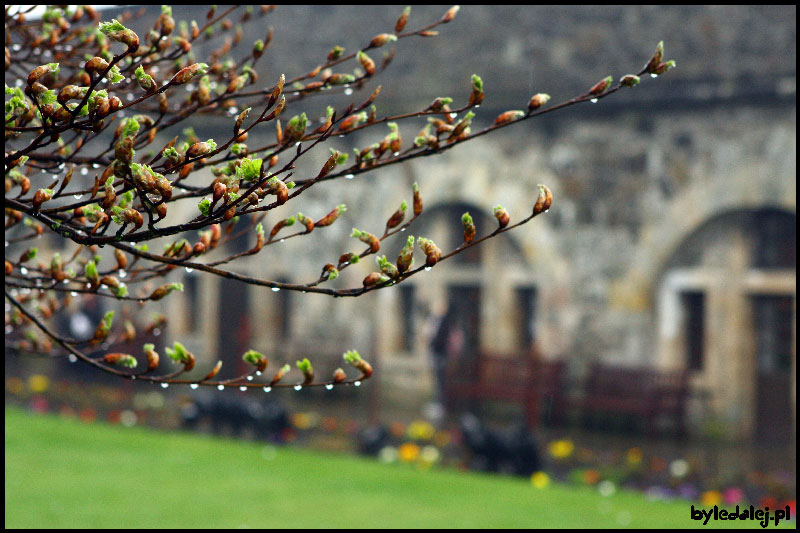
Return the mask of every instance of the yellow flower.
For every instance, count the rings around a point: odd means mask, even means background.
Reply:
[[[549,476],[544,472],[539,471],[534,473],[531,477],[531,482],[534,487],[538,489],[542,489],[548,486],[550,482]]]
[[[722,494],[718,491],[714,490],[710,490],[705,492],[701,495],[701,502],[703,506],[708,507],[712,507],[716,505],[720,505],[723,499]]]
[[[407,433],[409,438],[413,440],[429,440],[435,435],[435,428],[430,423],[423,421],[414,421],[409,425]]]
[[[557,459],[563,459],[569,457],[573,452],[575,447],[573,442],[569,440],[565,439],[551,442],[548,447],[549,452],[551,456]]]
[[[294,413],[291,418],[292,425],[296,428],[302,430],[308,429],[311,425],[311,418],[308,414],[304,413]]]
[[[419,457],[421,451],[419,446],[413,443],[403,443],[398,449],[398,458],[403,462],[412,462],[416,461]]]
[[[633,447],[628,450],[626,454],[626,458],[627,462],[631,465],[637,465],[641,463],[643,456],[641,449],[637,447]]]
[[[28,379],[28,385],[31,391],[35,393],[41,393],[45,391],[49,388],[49,378],[43,375],[37,374],[33,374]]]

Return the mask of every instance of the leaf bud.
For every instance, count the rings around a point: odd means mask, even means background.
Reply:
[[[268,365],[268,361],[266,357],[261,353],[251,349],[244,353],[242,357],[244,361],[256,367],[258,371],[262,372],[266,369]]]
[[[553,197],[552,193],[548,187],[543,184],[538,185],[539,190],[539,194],[536,202],[533,209],[533,215],[535,216],[539,214],[548,210],[552,203]]]
[[[197,75],[204,75],[208,69],[208,65],[204,63],[196,63],[183,68],[171,79],[170,83],[176,85],[181,85],[188,82]]]
[[[401,15],[396,22],[395,29],[396,33],[402,32],[406,25],[408,18],[410,14],[411,9],[410,5],[403,10]]]
[[[349,350],[342,355],[345,361],[353,366],[357,369],[362,372],[362,377],[365,379],[371,376],[373,371],[371,366],[368,362],[364,360],[356,350]]]
[[[305,234],[312,232],[315,226],[314,220],[309,217],[304,216],[302,213],[298,213],[296,216],[298,222],[302,223],[306,228]]]
[[[359,63],[364,69],[367,76],[372,76],[375,72],[375,64],[373,60],[365,53],[363,51],[359,51],[357,55],[357,59]]]
[[[442,254],[441,250],[437,247],[433,241],[425,238],[420,237],[418,240],[419,245],[423,252],[426,256],[426,266],[431,267],[435,265],[440,258]]]
[[[470,214],[467,212],[462,215],[462,223],[464,235],[464,239],[465,243],[470,243],[474,238],[476,234],[476,229],[472,218]]]
[[[624,87],[632,87],[639,84],[640,80],[639,76],[633,75],[625,75],[620,80],[620,85]]]
[[[220,359],[215,365],[209,373],[204,377],[202,381],[205,381],[213,379],[219,372],[222,366],[222,362]]]
[[[147,358],[148,364],[147,371],[151,371],[155,370],[158,366],[159,362],[159,357],[158,353],[154,350],[155,346],[150,343],[148,343],[143,346],[143,350]]]
[[[386,230],[396,227],[402,223],[405,217],[405,213],[407,209],[407,203],[404,201],[402,201],[399,209],[395,211],[387,221],[386,224]]]
[[[333,378],[333,382],[334,384],[338,384],[344,382],[347,378],[346,374],[342,368],[337,368],[334,372]]]
[[[499,226],[501,229],[506,227],[509,223],[510,217],[506,210],[501,206],[499,205],[494,208],[494,215],[497,219],[499,223]]]
[[[441,19],[439,23],[447,23],[453,20],[460,9],[460,5],[455,5],[448,10]]]
[[[270,384],[272,385],[278,382],[283,378],[285,374],[289,372],[291,368],[289,364],[284,364],[278,371],[274,376]]]
[[[306,385],[313,383],[314,379],[314,371],[312,366],[307,357],[302,360],[298,360],[296,364],[298,369],[302,372],[304,376],[304,380],[303,384]]]
[[[99,25],[99,31],[111,39],[124,44],[128,45],[128,51],[132,52],[137,50],[139,46],[139,38],[136,33],[128,29],[115,19],[112,19],[112,22],[101,22]]]
[[[163,298],[171,292],[176,290],[183,293],[183,283],[169,283],[171,284],[166,284],[159,287],[151,293],[149,299],[154,300],[159,300]]]
[[[521,118],[525,115],[525,112],[520,110],[512,110],[503,113],[498,116],[495,121],[493,125],[499,125],[507,123],[512,122]]]
[[[372,272],[365,277],[362,283],[365,288],[369,288],[380,285],[384,284],[390,281],[391,278],[380,272]]]
[[[292,226],[295,222],[295,217],[290,217],[277,222],[273,227],[270,233],[269,237],[269,241],[271,241],[283,227],[287,227]]]
[[[376,35],[370,42],[369,48],[370,47],[374,48],[383,46],[388,43],[393,42],[397,40],[397,36],[393,34],[383,33],[382,34]]]
[[[471,106],[479,105],[483,102],[484,96],[483,82],[480,76],[473,74],[471,80],[472,88],[472,92],[469,99],[468,105]]]
[[[549,94],[543,93],[537,93],[531,97],[528,107],[529,111],[533,111],[537,109],[547,103],[551,98]]]
[[[610,87],[613,80],[613,76],[607,76],[607,77],[595,84],[589,91],[589,95],[596,96],[600,95],[606,91]]]
[[[401,251],[396,263],[398,272],[401,273],[407,272],[413,264],[413,253],[414,237],[409,235],[405,246]]]
[[[330,212],[319,220],[315,222],[315,227],[322,227],[331,225],[346,209],[345,204],[341,204],[335,208]]]
[[[649,73],[655,73],[657,67],[661,64],[663,60],[664,45],[663,40],[658,43],[656,50],[646,66],[645,71]]]
[[[128,354],[118,353],[108,353],[103,357],[103,361],[107,364],[116,366],[120,366],[128,368],[135,368],[137,365],[137,360],[132,356]]]
[[[380,242],[378,238],[374,235],[370,233],[363,231],[354,228],[351,237],[357,238],[370,246],[370,253],[376,253],[380,248]]]

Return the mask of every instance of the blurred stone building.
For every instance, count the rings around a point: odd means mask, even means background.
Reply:
[[[736,438],[796,435],[796,6],[708,7],[466,6],[436,39],[401,40],[393,64],[362,92],[336,102],[361,101],[378,83],[384,87],[377,102],[379,115],[422,109],[440,95],[466,101],[471,73],[482,75],[487,95],[473,129],[480,128],[508,109],[524,109],[531,94],[547,91],[556,103],[580,94],[609,73],[617,78],[642,67],[661,38],[678,69],[594,104],[586,104],[531,120],[470,142],[441,155],[318,186],[268,217],[265,227],[300,210],[316,218],[343,202],[349,209],[333,227],[271,247],[233,267],[238,272],[294,283],[315,280],[323,264],[363,247],[349,236],[352,226],[379,233],[402,200],[411,200],[411,183],[419,182],[427,211],[412,227],[383,246],[390,259],[400,250],[407,234],[432,237],[445,252],[460,244],[460,213],[471,212],[481,233],[495,229],[491,208],[501,203],[517,221],[531,212],[538,182],[548,184],[556,198],[550,213],[395,287],[351,300],[249,287],[198,273],[186,274],[186,300],[168,299],[174,336],[194,345],[197,353],[236,361],[250,345],[278,359],[312,358],[323,371],[339,366],[343,350],[356,347],[377,366],[375,389],[383,404],[422,405],[434,393],[429,350],[433,312],[457,307],[468,350],[523,357],[533,344],[544,357],[569,361],[571,394],[576,394],[590,361],[691,371],[691,431],[699,435],[715,424]],[[285,6],[269,17],[275,40],[257,69],[265,86],[284,72],[290,77],[313,69],[336,43],[354,52],[375,34],[390,30],[402,8],[355,6]],[[386,132],[369,130],[356,139],[334,139],[328,144],[345,152],[378,141]],[[437,20],[447,7],[413,7],[409,28]],[[348,268],[333,286],[356,287],[375,264]],[[291,106],[287,112],[323,116],[326,98],[312,98]],[[314,173],[327,155],[316,151],[294,176]],[[409,144],[424,121],[401,122],[404,141]],[[175,7],[175,19],[203,18],[188,7]],[[251,135],[251,146],[273,137],[272,129]],[[228,123],[195,128],[203,139]],[[264,26],[245,34],[245,41],[264,37]]]

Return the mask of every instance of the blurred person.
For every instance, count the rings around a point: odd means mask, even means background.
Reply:
[[[431,418],[439,418],[444,415],[445,407],[448,403],[446,383],[448,362],[454,361],[460,358],[464,349],[465,335],[463,328],[458,319],[458,314],[455,307],[451,306],[445,310],[441,309],[435,310],[430,320],[431,331],[435,332],[430,342],[430,348],[432,365],[436,382],[436,396],[434,404],[431,408],[432,414]],[[438,417],[434,411],[440,412]]]

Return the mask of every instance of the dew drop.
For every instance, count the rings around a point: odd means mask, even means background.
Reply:
[[[298,385],[300,384],[294,386],[294,390],[299,391],[302,389],[302,385]]]
[[[301,142],[299,141],[297,141],[294,146],[296,147],[301,145]]]
[[[194,390],[199,388],[199,384],[195,383],[192,383],[190,386],[190,388]]]
[[[161,383],[161,387],[165,389],[167,389],[169,385],[168,383]]]
[[[73,297],[77,297],[78,293],[75,291],[71,291],[70,294]]]
[[[93,163],[92,166],[93,169],[96,169],[100,167],[100,165],[96,163]]]
[[[348,88],[345,89],[344,92],[345,95],[349,96],[353,94],[353,89],[348,87]]]
[[[20,269],[20,273],[23,275],[27,275],[28,273],[28,269],[25,267],[21,267]]]
[[[185,270],[187,274],[190,274],[195,270],[189,267],[186,267]]]
[[[136,376],[135,375],[131,375],[130,378],[132,380],[136,380]]]
[[[13,331],[14,330],[13,326],[9,325],[8,324],[5,328],[5,333],[7,334],[11,334]]]
[[[71,363],[75,363],[78,359],[74,354],[70,354],[68,357],[69,362]]]
[[[280,290],[281,289],[277,287],[273,287],[271,290],[274,292],[279,292]]]
[[[589,101],[592,103],[597,103],[598,101],[598,99],[597,98],[593,98]]]
[[[549,209],[548,209],[544,211],[544,213],[548,213],[549,211]]]
[[[80,172],[80,174],[85,176],[86,174],[87,176],[89,172],[88,169],[89,168],[83,167]]]
[[[432,267],[428,266],[426,266],[424,270],[426,271],[430,271]]]
[[[404,232],[405,232],[407,228],[404,227],[399,231]]]
[[[333,384],[329,384],[325,385],[325,387],[327,390],[332,390],[334,387],[334,385]]]
[[[162,333],[161,332],[160,328],[154,328],[152,332],[152,333],[154,336],[158,336]]]
[[[73,198],[77,200],[79,200],[84,196],[81,194],[76,194],[72,196],[74,197]]]
[[[480,104],[478,104],[473,107],[476,109],[477,109],[481,107]]]
[[[225,389],[224,385],[219,384],[217,388],[221,391]]]
[[[657,78],[658,76],[658,74],[652,73],[650,74],[651,78]]]
[[[450,118],[454,118],[453,119],[457,117],[457,113],[453,112],[449,114]]]
[[[264,387],[263,388],[264,392],[269,392],[271,391],[271,387],[267,386],[266,386]]]
[[[263,375],[262,374],[262,372],[260,371],[256,371],[256,375],[259,376]]]
[[[283,239],[280,239],[279,243],[281,243],[285,242],[285,238],[281,238]]]
[[[237,108],[232,106],[228,108],[228,113],[232,115],[234,115],[238,114],[238,110]]]
[[[70,281],[69,279],[64,279],[62,282],[63,285],[68,285]]]
[[[354,179],[354,174],[348,174],[343,177],[346,179]]]
[[[124,270],[120,270],[119,269],[118,274],[119,277],[124,279],[127,275],[127,272]]]
[[[253,380],[253,376],[247,376],[247,381],[251,381]]]
[[[398,156],[400,155],[400,152],[398,151],[394,152],[393,151],[393,156],[397,157]]]
[[[135,98],[133,93],[129,93],[126,95],[126,99],[129,101],[133,101],[134,99]]]
[[[243,392],[247,391],[248,386],[241,386],[240,385],[239,390]]]
[[[353,385],[357,387],[361,385],[361,381],[355,381]]]

